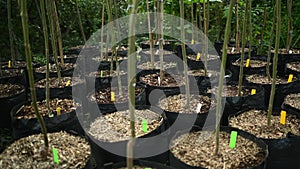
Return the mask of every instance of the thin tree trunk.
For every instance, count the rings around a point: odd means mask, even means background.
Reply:
[[[151,60],[151,69],[154,69],[154,49],[153,45],[154,47],[153,36],[153,32],[151,30],[151,22],[150,11],[149,4],[149,0],[146,0],[147,12],[148,12],[147,17],[148,21],[148,25],[149,39],[150,46]]]
[[[120,35],[121,29],[120,31],[120,26],[118,18],[118,9],[117,11],[118,7],[116,1],[117,0],[113,0],[114,6],[115,12],[114,10],[115,14],[115,18],[117,26],[117,28],[118,34],[117,32],[118,36],[118,50],[121,46],[121,39]]]
[[[80,11],[78,5],[78,0],[75,0],[76,7],[78,19],[79,25],[83,40],[84,40],[84,43],[86,43],[86,38],[83,27],[81,19]]]
[[[13,28],[12,24],[11,11],[11,0],[7,0],[7,8],[8,22],[9,38],[10,43],[11,57],[11,65],[13,68],[15,61],[16,56],[15,53],[15,49],[13,37]]]
[[[61,31],[60,27],[59,22],[58,14],[57,13],[55,0],[52,0],[52,6],[53,14],[54,18],[55,26],[56,29],[55,29],[57,37],[58,45],[59,49],[60,59],[62,67],[64,67],[64,60],[63,49],[63,45]]]
[[[264,41],[264,35],[266,26],[267,18],[267,7],[266,0],[263,1],[264,7],[264,14],[263,19],[264,17],[263,22],[263,24],[261,34],[260,45],[259,50],[259,54],[262,54],[263,47]]]
[[[280,38],[281,24],[281,9],[280,0],[276,0],[276,15],[277,19],[276,26],[276,36],[275,47],[275,51],[273,61],[273,67],[272,82],[270,98],[268,109],[268,115],[267,113],[268,122],[268,126],[272,125],[271,124],[271,119],[273,108],[273,104],[275,95],[276,83],[277,69],[278,57],[278,53],[280,42]]]
[[[129,4],[134,5],[131,9],[131,14],[129,18],[129,39],[128,44],[129,48],[128,59],[128,66],[127,64],[128,72],[128,86],[129,84],[128,91],[129,100],[128,104],[130,113],[130,122],[131,136],[129,142],[128,140],[127,149],[127,167],[128,169],[132,169],[133,167],[133,150],[136,138],[135,131],[135,87],[136,80],[135,76],[136,72],[136,67],[131,65],[136,65],[136,49],[135,45],[136,37],[130,35],[135,35],[135,29],[136,19],[134,15],[136,13],[138,2],[135,0],[130,0]]]
[[[286,45],[286,50],[289,51],[291,46],[292,40],[293,29],[292,20],[292,0],[287,0],[288,17],[288,33]]]
[[[51,113],[50,110],[50,89],[49,76],[50,72],[49,63],[49,43],[48,36],[49,38],[48,32],[47,21],[45,9],[45,2],[44,0],[40,0],[41,17],[42,21],[43,30],[44,38],[45,47],[46,65],[46,105],[48,110],[48,114]]]
[[[22,24],[24,40],[25,53],[26,57],[27,66],[29,81],[31,94],[32,104],[34,111],[41,126],[41,128],[44,138],[44,149],[43,154],[46,158],[49,147],[48,139],[47,135],[47,131],[45,123],[42,116],[41,115],[38,110],[37,103],[36,93],[34,83],[33,68],[32,63],[32,59],[30,45],[29,38],[28,21],[27,4],[27,0],[22,0],[21,3],[21,11],[20,15],[21,15]]]
[[[181,44],[183,60],[184,70],[184,76],[186,84],[185,85],[186,98],[187,98],[185,105],[186,109],[185,110],[186,112],[190,112],[190,89],[188,75],[188,71],[187,58],[186,54],[185,37],[184,20],[184,0],[180,0],[180,16],[182,19],[180,20],[181,36],[181,40],[182,40]]]
[[[239,10],[238,0],[236,0],[236,43],[235,41],[236,45],[236,49],[239,53],[240,47],[240,34],[239,19],[239,15],[238,8]]]
[[[216,113],[216,144],[215,155],[218,155],[219,153],[219,144],[220,126],[221,110],[222,93],[224,78],[225,73],[227,56],[227,52],[222,52],[222,61],[220,70],[220,74],[218,86],[217,100]],[[225,51],[227,50],[227,45],[228,45],[231,27],[231,23],[232,13],[233,8],[234,0],[230,0],[229,10],[228,11],[227,20],[226,24],[224,41],[222,50]]]
[[[49,25],[50,29],[51,35],[50,33],[52,47],[54,59],[55,61],[56,68],[59,81],[60,83],[61,79],[60,65],[58,61],[57,50],[57,42],[55,34],[55,28],[53,19],[51,0],[46,0],[46,6],[48,18],[50,26]]]
[[[100,55],[102,59],[103,57],[103,52],[104,48],[103,50],[104,36],[103,38],[104,34],[104,27],[105,13],[105,0],[102,0],[102,13],[101,28],[101,38],[100,51]]]
[[[243,79],[244,63],[245,50],[246,38],[246,32],[248,25],[247,26],[248,20],[248,10],[250,7],[249,8],[250,3],[249,5],[249,0],[246,0],[246,5],[244,18],[243,22],[242,37],[242,50],[240,62],[239,80],[238,85],[238,96],[241,96]],[[251,53],[250,50],[249,53]]]
[[[163,14],[164,8],[163,3],[165,2],[161,1],[159,3],[158,1],[159,7],[159,50],[160,66],[160,81],[162,82],[164,78],[164,74],[163,61],[163,43],[164,39],[162,38],[164,38],[163,31],[163,19],[164,15]],[[159,85],[161,85],[160,83]]]

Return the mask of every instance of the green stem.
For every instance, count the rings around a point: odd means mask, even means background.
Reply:
[[[159,2],[159,50],[160,66],[160,80],[162,83],[164,76],[163,59],[163,40],[164,42],[163,37],[164,39],[163,30],[163,16],[164,18],[163,11],[164,7],[163,5],[163,1],[159,1],[158,4]],[[161,85],[160,83],[159,85]]]
[[[293,25],[292,24],[292,0],[287,0],[288,17],[288,33],[286,45],[286,50],[289,51],[291,46],[292,40]]]
[[[104,51],[103,47],[104,37],[103,38],[104,34],[104,27],[105,13],[105,0],[102,0],[102,13],[101,28],[101,38],[100,51],[101,60],[103,57],[103,49]]]
[[[238,85],[238,96],[241,96],[242,86],[243,81],[244,61],[245,52],[246,36],[246,30],[248,26],[247,24],[248,22],[248,10],[250,7],[249,8],[250,3],[249,5],[249,0],[246,0],[246,6],[244,18],[243,22],[242,37],[242,50],[240,62],[239,80]],[[251,53],[250,50],[249,53]]]
[[[264,35],[266,26],[267,18],[267,7],[266,0],[263,1],[264,7],[264,12],[263,12],[264,14],[263,19],[264,17],[263,21],[263,25],[262,27],[261,36],[259,50],[259,54],[262,54],[263,47],[264,41]]]
[[[62,67],[64,67],[64,63],[63,48],[62,38],[61,31],[59,23],[58,15],[57,13],[55,0],[53,0],[52,3],[52,7],[55,25],[55,29],[56,27],[55,32],[56,30],[58,44],[60,57]]]
[[[148,25],[149,39],[150,44],[151,60],[151,68],[154,69],[154,50],[153,45],[154,47],[153,37],[153,33],[151,31],[151,22],[150,22],[151,20],[149,10],[150,12],[149,4],[149,0],[146,0],[147,12],[148,12],[147,17],[148,21]]]
[[[239,19],[239,15],[238,8],[239,10],[238,0],[236,0],[236,43],[235,41],[236,45],[236,51],[238,51],[239,53],[240,47],[240,34]]]
[[[24,43],[26,58],[28,74],[30,87],[32,103],[33,108],[39,122],[40,123],[42,132],[44,137],[44,142],[45,150],[47,151],[49,147],[48,139],[47,135],[47,131],[45,123],[41,115],[38,110],[37,102],[36,93],[34,85],[34,79],[33,72],[32,59],[30,45],[29,38],[28,21],[27,4],[27,0],[22,0],[21,3],[21,14],[20,12],[22,22],[23,34],[24,39]]]
[[[49,43],[48,36],[49,38],[48,32],[47,21],[45,9],[45,2],[44,0],[40,0],[40,5],[42,21],[43,29],[44,39],[45,47],[46,65],[46,105],[48,110],[48,114],[51,113],[50,110],[50,86],[49,79],[50,75],[49,60]]]
[[[185,111],[188,112],[190,112],[190,89],[188,75],[187,57],[186,54],[186,47],[184,41],[185,43],[185,37],[184,20],[184,0],[180,0],[180,16],[182,19],[180,20],[181,34],[181,38],[182,42],[181,46],[182,48],[182,52],[184,68],[184,76],[186,84],[185,85],[186,98],[186,103],[185,107],[186,107]]]
[[[128,66],[127,64],[128,72],[128,86],[129,84],[128,91],[129,101],[130,121],[131,137],[127,145],[127,167],[128,169],[132,169],[133,167],[133,150],[136,137],[135,130],[135,89],[134,85],[136,82],[136,76],[135,78],[136,71],[136,67],[131,65],[136,65],[136,50],[135,43],[136,39],[135,32],[136,18],[134,14],[136,14],[137,7],[138,3],[136,0],[130,0],[129,4],[134,6],[131,9],[131,14],[129,17],[129,39],[128,44],[129,48],[128,59]]]
[[[278,53],[280,42],[281,21],[281,9],[280,0],[276,0],[276,15],[277,19],[276,26],[276,36],[275,47],[275,51],[273,61],[273,65],[272,84],[270,98],[268,109],[268,115],[267,113],[268,122],[268,126],[272,125],[271,124],[271,119],[273,108],[273,104],[275,95],[276,85],[277,68],[278,58]]]
[[[76,7],[78,20],[80,29],[82,36],[83,39],[86,44],[86,38],[83,27],[81,18],[80,11],[78,5],[78,0],[75,0]]]
[[[217,100],[216,113],[216,144],[215,155],[218,155],[219,153],[219,148],[220,130],[220,126],[221,110],[222,93],[224,78],[225,73],[227,56],[227,52],[222,52],[222,63],[220,70],[220,74],[218,86]],[[226,25],[225,32],[224,42],[223,46],[222,51],[226,51],[229,40],[231,25],[232,12],[233,8],[234,0],[230,0],[229,8],[228,12]]]
[[[13,68],[15,61],[15,50],[14,52],[15,48],[13,38],[13,28],[12,24],[11,11],[11,0],[7,0],[7,11],[8,17],[7,15],[8,22],[9,38],[10,42],[11,58],[11,64],[13,65],[11,65]]]

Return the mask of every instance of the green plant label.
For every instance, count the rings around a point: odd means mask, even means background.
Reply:
[[[101,69],[100,73],[100,77],[103,77],[103,71]]]
[[[54,163],[59,164],[59,161],[58,152],[56,148],[52,148],[53,154]]]
[[[229,147],[233,149],[234,148],[236,147],[236,143],[238,132],[236,131],[232,131],[231,134],[230,138],[230,142]]]
[[[148,132],[148,123],[146,119],[143,119],[142,122],[142,130],[144,133]]]

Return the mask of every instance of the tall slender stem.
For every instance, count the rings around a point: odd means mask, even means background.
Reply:
[[[239,53],[240,47],[240,34],[239,19],[239,15],[238,8],[239,10],[238,0],[236,0],[236,11],[235,9],[236,15],[236,43],[235,41],[236,45],[236,49]]]
[[[153,32],[151,30],[151,22],[150,11],[149,4],[149,0],[146,0],[146,4],[148,15],[147,13],[148,25],[149,39],[150,45],[151,61],[151,69],[154,69],[154,49]]]
[[[64,67],[64,63],[63,48],[62,38],[61,31],[59,23],[58,15],[57,13],[55,0],[52,0],[52,7],[54,19],[55,25],[55,29],[56,27],[55,32],[56,30],[58,44],[60,57],[62,67]]]
[[[100,55],[102,59],[103,57],[103,51],[104,53],[103,49],[104,51],[103,47],[104,37],[103,38],[104,34],[104,27],[105,13],[105,0],[102,0],[102,12],[101,27],[101,38],[100,51]]]
[[[292,40],[293,29],[292,20],[292,0],[287,0],[288,17],[288,33],[286,45],[286,50],[289,51],[291,46]]]
[[[276,83],[277,69],[278,57],[278,53],[280,42],[281,21],[281,9],[280,0],[276,0],[276,15],[277,19],[276,26],[276,34],[275,47],[275,51],[273,61],[273,67],[272,82],[270,98],[268,109],[268,115],[267,113],[268,122],[268,126],[272,125],[271,124],[271,118],[273,109],[273,105],[276,89]]]
[[[246,0],[246,5],[244,18],[243,22],[242,37],[242,50],[240,62],[239,80],[238,85],[238,96],[241,96],[243,78],[244,64],[245,49],[246,39],[246,32],[248,25],[247,26],[248,20],[248,14],[249,4],[249,0]],[[251,53],[250,51],[249,53]]]
[[[261,33],[261,37],[259,47],[259,54],[262,54],[263,47],[264,41],[264,35],[266,26],[267,18],[267,7],[266,0],[263,0],[264,8],[264,10],[263,15],[264,13],[263,19],[264,17],[263,22],[263,24]]]
[[[164,14],[163,16],[164,8],[163,4],[164,2],[162,1],[157,2],[159,3],[159,50],[160,66],[160,81],[162,81],[164,77],[163,59],[163,44],[164,40],[163,37],[164,39],[163,30],[163,20]]]
[[[183,60],[184,70],[184,76],[186,84],[185,85],[186,99],[186,103],[185,107],[186,107],[185,111],[188,112],[190,112],[190,89],[188,75],[188,69],[187,60],[186,51],[186,47],[184,41],[185,43],[185,37],[184,20],[184,0],[180,0],[180,16],[181,18],[180,22],[181,34],[181,39],[182,43],[181,44]]]
[[[33,72],[32,59],[30,45],[29,38],[28,21],[27,4],[27,0],[22,0],[21,3],[21,14],[20,12],[22,23],[23,32],[24,42],[25,51],[27,66],[28,74],[30,87],[32,103],[33,108],[39,122],[41,126],[41,128],[44,138],[44,144],[46,152],[48,151],[49,145],[48,141],[47,132],[46,126],[42,116],[41,115],[38,110],[36,94],[36,92],[34,84],[34,79]]]
[[[76,7],[78,20],[80,29],[82,36],[83,39],[86,44],[86,38],[83,27],[81,17],[80,11],[78,5],[78,0],[75,0]]]
[[[135,129],[135,89],[134,85],[136,82],[136,76],[135,78],[136,71],[136,67],[132,65],[136,65],[136,50],[135,43],[136,39],[135,32],[136,17],[135,16],[138,3],[134,0],[130,0],[129,5],[132,5],[131,10],[131,14],[129,17],[129,39],[128,44],[129,48],[128,59],[128,66],[127,64],[128,72],[128,86],[129,84],[128,91],[129,101],[130,121],[131,136],[127,146],[127,167],[128,169],[132,169],[133,167],[133,150],[136,138]]]
[[[45,6],[45,2],[44,0],[40,0],[41,17],[42,21],[43,29],[44,39],[45,47],[46,65],[46,104],[48,111],[48,115],[50,112],[50,87],[49,78],[50,74],[49,61],[49,42],[48,37],[49,39],[48,32],[47,21],[46,17]]]
[[[12,24],[11,11],[11,0],[7,0],[7,16],[8,22],[9,38],[10,42],[11,58],[12,66],[14,66],[15,60],[15,49],[13,37],[13,28]]]
[[[218,155],[219,151],[219,144],[220,126],[221,110],[222,93],[224,78],[225,73],[227,56],[227,52],[222,52],[222,60],[221,64],[219,81],[218,86],[217,100],[216,113],[216,144],[215,155]],[[227,20],[226,24],[224,41],[222,51],[226,51],[229,40],[231,25],[232,12],[233,8],[234,0],[230,0],[229,10],[228,11]]]

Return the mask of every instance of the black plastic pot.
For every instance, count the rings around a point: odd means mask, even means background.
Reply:
[[[254,89],[256,90],[256,94],[254,95],[249,95],[238,97],[240,96],[230,97],[226,97],[225,107],[224,110],[222,118],[222,122],[224,125],[228,125],[227,120],[230,115],[249,108],[265,108],[265,105],[260,103],[264,103],[265,102],[264,97],[265,97],[265,93],[264,88],[263,88],[260,86],[244,86],[244,88],[246,88],[250,90]]]
[[[163,43],[163,48],[164,50],[175,51],[176,47],[176,44],[177,40],[167,39],[163,41],[166,43],[164,45]],[[140,43],[142,49],[150,49],[150,44],[146,43],[146,41],[144,41]],[[159,45],[158,44],[154,44],[154,48],[159,48]]]
[[[283,169],[281,168],[288,169],[295,169],[299,167],[300,165],[300,160],[299,162],[300,156],[300,137],[294,135],[290,133],[288,133],[286,138],[278,139],[262,139],[268,146],[269,155],[267,159],[267,165],[266,169]],[[233,117],[243,113],[244,112],[249,110],[251,109],[246,109],[248,110],[241,111],[235,114],[230,115],[228,119],[228,120]],[[275,111],[275,113],[280,113]]]
[[[146,104],[149,105],[156,105],[159,99],[162,95],[168,96],[174,93],[184,89],[184,85],[182,86],[171,87],[157,86],[153,86],[148,84],[144,82],[140,79],[141,77],[146,75],[149,74],[153,74],[159,72],[159,70],[145,70],[147,71],[143,71],[139,73],[138,72],[137,78],[142,85],[146,86]]]
[[[300,61],[300,54],[287,54],[279,53],[278,56],[278,60],[277,71],[278,75],[285,75],[286,71],[286,63],[294,62],[296,61]],[[273,63],[274,54],[272,51],[271,56],[271,62]]]
[[[266,68],[265,66],[261,67],[245,67],[244,65],[244,68],[243,73],[245,77],[245,75],[258,74],[266,74]],[[239,79],[240,66],[238,65],[234,65],[232,62],[230,68],[230,69],[232,72],[233,76],[232,80],[234,81],[238,81]],[[251,57],[251,60],[255,60],[266,61],[266,58],[262,56],[257,56],[259,57]],[[243,62],[246,62],[246,58],[245,61]]]
[[[291,93],[296,93],[300,92],[300,85],[299,80],[294,80],[293,82],[284,84],[276,84],[274,101],[273,105],[273,109],[276,110],[280,110],[285,97],[287,95]],[[246,82],[246,86],[261,86],[264,88],[265,92],[265,107],[268,107],[270,98],[271,88],[271,84],[258,84],[251,82],[246,79],[245,82]]]
[[[12,107],[21,102],[27,101],[26,100],[26,94],[24,88],[23,91],[17,94],[11,95],[13,96],[6,97],[0,96],[0,101],[1,113],[0,124],[0,128],[7,128],[11,129],[12,127],[10,112],[12,109]]]
[[[300,118],[300,110],[296,108],[291,106],[292,105],[287,104],[284,102],[281,107],[283,107],[281,108],[287,111],[287,113],[295,115],[299,118]]]
[[[137,160],[135,160],[134,162],[134,166],[135,165],[143,167],[146,167],[158,169],[175,169],[172,167],[168,166],[164,164],[159,163],[151,161]],[[126,167],[126,162],[122,162],[118,163],[104,167],[104,169],[118,169],[124,167]]]
[[[237,131],[239,135],[240,136],[242,137],[250,140],[257,144],[260,148],[262,148],[265,154],[265,158],[263,162],[260,164],[254,167],[250,167],[246,169],[265,169],[266,163],[266,159],[268,155],[268,147],[262,140],[257,138],[253,135],[249,133],[235,128],[229,127],[223,127],[225,126],[221,127],[221,131],[225,131],[225,132],[229,133],[232,131]],[[206,166],[201,167],[197,167],[191,166],[181,161],[170,152],[170,166],[175,167],[173,168],[188,169],[208,169],[203,167],[205,167]],[[191,129],[193,130],[188,130],[180,131],[177,136],[176,136],[171,140],[174,140],[180,136],[180,135],[191,132],[198,131],[200,130],[199,127],[195,127]]]
[[[137,138],[133,149],[135,158],[136,160],[136,156],[146,151],[146,154],[151,153],[152,150],[157,149],[157,147],[166,148],[168,147],[168,141],[167,132],[166,134],[162,134],[166,129],[168,128],[168,124],[166,120],[166,117],[162,110],[158,109],[157,107],[143,106],[137,106],[136,109],[149,109],[163,116],[163,122],[158,128],[151,132],[139,138]],[[114,142],[104,142],[96,139],[88,133],[86,133],[89,141],[91,145],[91,149],[92,155],[96,162],[97,166],[101,168],[110,164],[119,162],[126,161],[126,157],[124,157],[119,154],[109,151],[113,148],[114,150],[118,149],[118,151],[125,155],[127,146],[128,140],[124,141]],[[142,160],[147,160],[165,163],[168,161],[168,151],[157,155],[144,158],[138,158]],[[141,140],[141,138],[148,138],[156,136],[161,135],[163,139],[160,139],[159,143],[155,143],[149,140]],[[128,109],[125,107],[123,107],[123,110]]]
[[[168,63],[172,62],[176,63],[178,67],[183,67],[181,66],[182,64],[182,60],[178,55],[177,56],[175,52],[170,51],[172,53],[168,54],[163,54],[163,61]],[[151,54],[149,53],[145,53],[146,51],[150,51],[150,49],[147,49],[142,51],[138,54],[140,55],[140,59],[139,63],[150,62],[151,60]],[[159,54],[157,53],[155,53],[154,57],[154,61],[156,62],[160,61]],[[168,50],[163,49],[165,50],[163,51],[168,51]],[[158,49],[155,50],[158,51]]]
[[[46,125],[47,131],[48,132],[58,132],[63,130],[66,131],[74,131],[80,135],[84,135],[84,132],[76,116],[76,110],[72,110],[74,111],[68,113],[64,113],[58,116],[50,117],[47,116],[43,117]],[[26,101],[19,104],[14,107],[13,108],[10,113],[11,113],[12,124],[13,134],[14,139],[18,139],[24,137],[34,134],[41,133],[41,128],[37,118],[25,119],[17,119],[16,115],[23,105],[30,105],[31,102]]]
[[[5,83],[16,84],[20,84],[26,87],[27,85],[26,76],[25,71],[26,73],[25,69],[18,69],[11,68],[7,69],[3,69],[1,70],[3,74],[0,78],[0,83]],[[10,72],[12,71],[19,72],[13,76],[5,76],[6,73],[4,72]]]
[[[34,75],[34,77],[35,81],[39,81],[39,80],[47,78],[46,77],[46,73],[36,72],[35,70]],[[74,68],[70,68],[72,69],[62,70],[61,71],[61,76],[73,76],[73,74]],[[50,72],[49,75],[49,77],[58,77],[57,72]]]
[[[175,133],[180,130],[185,130],[190,128],[195,125],[198,126],[203,127],[204,125],[209,126],[211,126],[216,124],[215,119],[216,119],[215,115],[216,111],[214,106],[214,108],[212,108],[208,111],[196,114],[194,113],[184,113],[172,112],[165,110],[164,111],[166,115],[169,125],[170,123],[171,129],[171,138]],[[208,95],[200,92],[190,92],[191,94],[200,95],[206,95],[212,99],[213,100],[215,100],[214,96],[209,94]],[[179,94],[181,93],[177,91],[170,95],[170,96]],[[162,97],[158,100],[162,100],[166,97]],[[196,107],[189,107],[192,109],[196,109]],[[208,116],[209,114],[210,112],[210,116]]]
[[[118,110],[123,107],[126,107],[128,104],[128,100],[124,102],[111,103],[107,104],[99,104],[94,101],[93,101],[90,99],[92,95],[94,95],[95,92],[93,90],[92,92],[88,93],[87,97],[88,103],[88,105],[95,104],[97,104],[99,109],[99,110],[94,110],[97,112],[100,110],[100,112],[103,113],[109,113],[114,112]],[[135,100],[135,104],[138,105],[145,105],[146,103],[146,92],[145,87],[138,83],[137,86],[143,88],[143,90],[140,94],[136,96]],[[104,85],[99,87],[98,87],[96,91],[100,89],[106,88],[111,86]],[[89,106],[87,107],[91,107],[93,106]]]
[[[295,70],[288,67],[287,64],[289,64],[288,62],[286,65],[286,74],[289,74],[287,75],[292,74],[296,77],[299,78],[300,78],[300,70]]]

